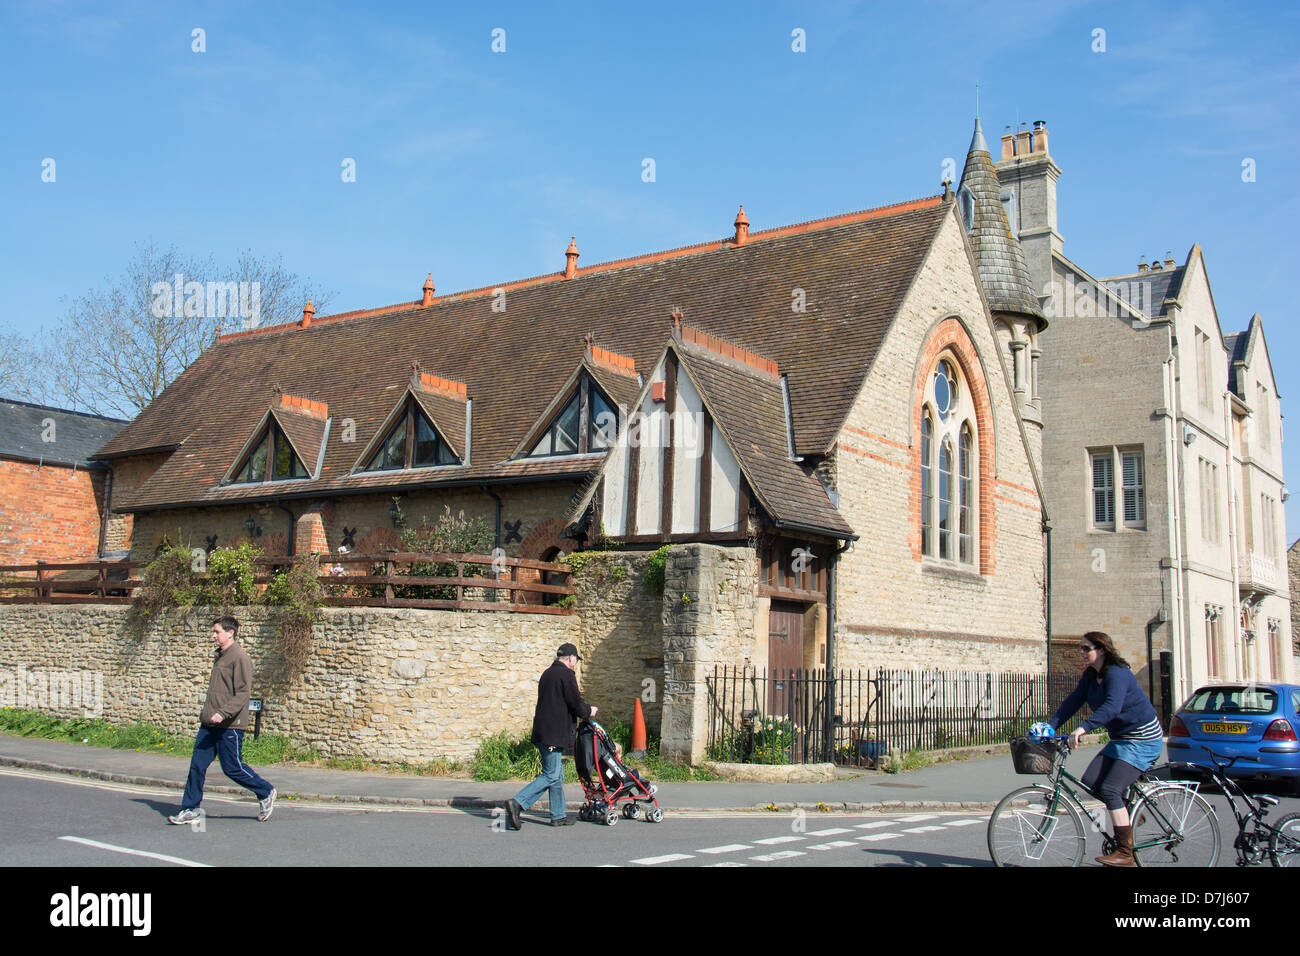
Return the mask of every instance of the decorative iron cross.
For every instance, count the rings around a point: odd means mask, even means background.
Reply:
[[[354,536],[358,529],[354,527],[350,529],[345,526],[342,529],[342,546],[350,549],[355,547]]]
[[[216,550],[216,543],[219,535],[214,534],[205,537],[205,549],[209,552]]]
[[[507,532],[504,544],[508,544],[513,542],[522,540],[520,529],[522,525],[522,519],[513,523],[505,522],[504,527]]]

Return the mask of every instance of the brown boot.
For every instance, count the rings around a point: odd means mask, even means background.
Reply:
[[[1116,848],[1112,853],[1097,857],[1096,861],[1105,866],[1120,867],[1131,867],[1136,865],[1133,856],[1132,826],[1115,826],[1115,833]]]

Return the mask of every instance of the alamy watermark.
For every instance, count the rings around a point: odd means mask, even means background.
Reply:
[[[1152,294],[1152,282],[1142,279],[1116,280],[1097,283],[1089,281],[1076,281],[1072,275],[1066,275],[1063,281],[1055,278],[1042,287],[1042,295],[1049,298],[1043,308],[1045,315],[1050,318],[1095,317],[1105,316],[1131,319],[1135,325],[1144,327],[1150,324],[1155,305]]]
[[[177,273],[171,282],[161,281],[153,283],[151,287],[152,302],[151,311],[154,318],[243,318],[246,329],[260,325],[261,294],[261,282],[184,281],[184,274]]]
[[[86,670],[68,671],[35,668],[30,670],[20,664],[15,671],[0,667],[0,707],[24,709],[57,710],[80,709],[85,717],[92,718],[101,716],[103,711],[103,672]]]

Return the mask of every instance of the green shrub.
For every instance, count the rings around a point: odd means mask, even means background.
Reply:
[[[207,575],[198,579],[194,603],[227,611],[234,607],[258,603],[259,595],[255,579],[258,573],[258,563],[263,557],[262,550],[249,542],[244,542],[235,548],[217,548],[207,557]]]
[[[643,582],[653,593],[662,594],[665,586],[665,577],[666,561],[670,545],[665,545],[653,552],[649,559],[647,568],[643,575]]]

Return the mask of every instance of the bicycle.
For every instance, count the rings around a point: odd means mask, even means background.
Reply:
[[[1059,737],[1045,744],[1055,750],[1047,753],[1020,737],[1011,742],[1013,758],[1018,773],[1045,773],[1051,785],[1037,784],[1016,789],[1000,800],[988,821],[987,846],[995,866],[1079,866],[1086,848],[1086,837],[1081,812],[1102,835],[1104,855],[1116,849],[1115,838],[1104,829],[1102,815],[1084,804],[1081,793],[1099,800],[1098,794],[1064,769],[1069,750],[1068,738]],[[1133,856],[1138,866],[1215,866],[1219,857],[1220,835],[1216,813],[1200,793],[1197,784],[1156,779],[1149,770],[1124,794],[1133,828]]]
[[[1281,803],[1278,797],[1264,794],[1253,799],[1236,780],[1229,777],[1226,772],[1241,758],[1235,757],[1225,763],[1208,746],[1201,746],[1210,756],[1214,769],[1187,763],[1172,763],[1167,766],[1173,771],[1181,773],[1191,771],[1203,777],[1207,777],[1216,784],[1227,799],[1238,826],[1238,833],[1234,841],[1238,866],[1248,866],[1262,863],[1266,855],[1274,867],[1300,867],[1300,813],[1289,813],[1273,824],[1264,823],[1263,819],[1271,808]],[[1244,813],[1238,809],[1237,797],[1241,798],[1247,808]]]

